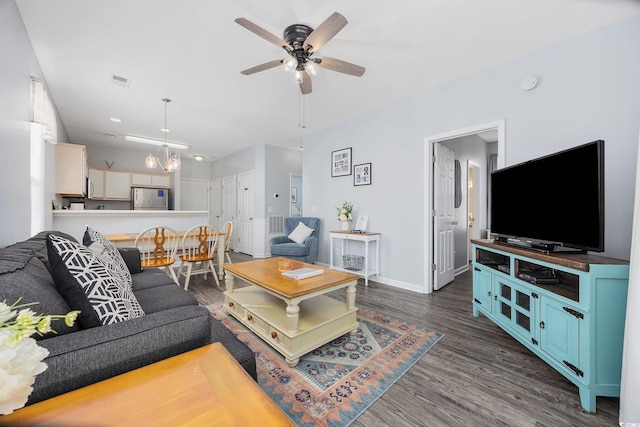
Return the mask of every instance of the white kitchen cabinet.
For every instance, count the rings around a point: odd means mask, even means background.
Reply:
[[[170,188],[170,175],[149,174],[139,173],[131,173],[131,186],[146,186],[157,187]]]
[[[152,178],[151,174],[137,173],[132,173],[131,176],[131,185],[134,186],[151,186],[152,184]]]
[[[89,181],[88,198],[96,200],[103,200],[105,197],[105,174],[104,170],[100,169],[93,168],[89,168]]]
[[[164,187],[168,188],[171,187],[171,175],[157,175],[153,174],[155,175],[151,175],[151,181],[152,181],[151,185],[155,187]]]
[[[105,199],[110,200],[130,200],[131,188],[131,172],[105,170],[105,184],[104,189],[105,195]]]
[[[56,193],[64,197],[82,197],[86,196],[88,171],[86,147],[83,145],[63,143],[58,143],[56,146]]]

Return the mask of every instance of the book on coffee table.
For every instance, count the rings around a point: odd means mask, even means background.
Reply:
[[[300,268],[298,269],[292,270],[280,273],[284,276],[296,279],[298,280],[311,277],[325,273],[323,269],[305,268]]]

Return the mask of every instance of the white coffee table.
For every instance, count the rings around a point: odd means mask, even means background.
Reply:
[[[278,270],[279,261],[285,258],[271,258],[224,265],[226,289],[224,306],[225,310],[285,357],[286,363],[290,366],[296,366],[301,356],[346,333],[354,333],[358,330],[357,311],[355,305],[357,276],[353,274],[327,269],[321,275],[299,280],[284,277]],[[336,300],[324,294],[346,287],[346,303]],[[297,261],[292,261],[292,269],[307,267],[321,268],[317,266]],[[234,288],[235,277],[248,282],[250,286]]]

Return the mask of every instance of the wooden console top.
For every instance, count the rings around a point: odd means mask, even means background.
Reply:
[[[499,250],[519,255],[538,260],[547,262],[582,271],[589,272],[589,264],[624,265],[629,264],[629,261],[589,254],[545,253],[518,247],[511,245],[496,243],[491,239],[476,240],[474,239],[472,243]]]

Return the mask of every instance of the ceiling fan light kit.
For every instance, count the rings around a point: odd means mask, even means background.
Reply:
[[[345,17],[337,12],[336,11],[315,29],[303,24],[294,24],[285,28],[282,39],[259,26],[244,18],[237,18],[235,22],[278,47],[283,49],[291,56],[283,60],[275,60],[240,71],[245,75],[249,75],[282,65],[285,71],[294,72],[296,81],[299,85],[303,96],[312,92],[311,76],[316,75],[318,67],[358,77],[364,74],[366,68],[344,61],[327,57],[312,58],[313,54],[336,35],[348,22]]]

